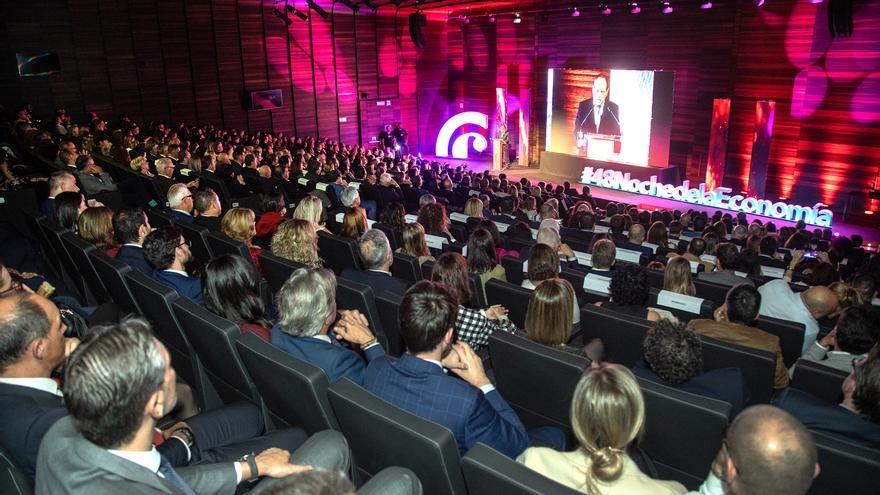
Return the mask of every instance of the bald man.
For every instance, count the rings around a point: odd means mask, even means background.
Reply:
[[[714,462],[709,476],[696,494],[756,495],[772,493],[776,495],[804,495],[820,471],[817,461],[817,450],[812,436],[798,420],[781,409],[766,405],[757,405],[744,410],[733,422],[728,430],[727,437]]]
[[[579,134],[602,134],[619,136],[621,132],[620,125],[620,112],[617,104],[607,100],[609,89],[608,77],[600,74],[593,82],[591,90],[591,98],[579,102],[578,110],[573,131],[573,143],[577,143]]]
[[[654,255],[654,249],[647,246],[643,246],[646,236],[646,229],[641,223],[633,223],[629,228],[627,241],[619,244],[621,248],[629,250],[636,251],[652,256]]]
[[[838,300],[835,294],[828,288],[824,286],[816,286],[796,294],[785,280],[779,279],[764,284],[758,289],[762,297],[759,315],[772,317],[805,324],[805,331],[801,354],[806,353],[816,340],[819,329],[817,320],[835,312],[838,306]]]

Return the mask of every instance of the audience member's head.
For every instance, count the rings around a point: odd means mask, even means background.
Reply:
[[[480,199],[475,197],[471,197],[466,201],[464,208],[464,213],[467,217],[472,218],[476,218],[483,219],[483,204]]]
[[[324,215],[324,210],[323,205],[318,197],[310,195],[302,199],[295,209],[292,218],[306,220],[314,224],[317,231],[324,223],[323,217]]]
[[[698,335],[683,324],[664,319],[652,323],[643,342],[643,349],[645,361],[654,373],[667,383],[677,385],[684,384],[702,372],[703,361],[702,354],[702,343]]]
[[[538,285],[538,283],[558,276],[559,270],[559,258],[555,249],[543,244],[535,244],[530,251],[527,270],[528,278],[533,284]]]
[[[426,257],[431,255],[425,239],[425,233],[424,228],[421,224],[414,222],[405,225],[402,230],[402,241],[401,252],[407,255],[417,257]]]
[[[343,216],[343,221],[339,232],[339,236],[350,239],[359,239],[368,228],[367,218],[365,209],[359,206],[355,206],[348,209]]]
[[[866,357],[854,363],[854,369],[844,381],[842,388],[845,404],[872,423],[880,423],[880,346],[875,345]]]
[[[364,263],[365,270],[373,270],[388,271],[393,261],[393,254],[388,239],[383,231],[376,229],[370,229],[363,234],[358,241],[359,252]]]
[[[143,245],[144,256],[146,260],[158,270],[166,270],[173,267],[182,268],[192,257],[189,247],[182,235],[179,227],[173,226],[167,226],[156,229],[146,236]]]
[[[608,239],[599,239],[593,246],[591,257],[591,261],[593,269],[598,270],[610,270],[614,264],[616,256],[616,248],[614,242]]]
[[[357,188],[353,186],[347,186],[342,192],[340,196],[340,201],[342,205],[348,208],[356,206],[360,206],[360,199],[359,192]]]
[[[635,244],[641,244],[645,241],[646,231],[644,226],[639,223],[635,223],[630,227],[628,235],[629,241]]]
[[[616,267],[612,274],[611,280],[609,286],[609,294],[612,301],[616,304],[624,306],[645,306],[649,295],[649,287],[647,273],[643,267],[632,264],[624,264],[626,265]]]
[[[66,328],[62,322],[58,308],[50,301],[42,296],[21,290],[7,290],[0,297],[0,377],[47,377],[64,361],[65,355],[64,333]],[[3,274],[8,277],[8,271],[3,267]]]
[[[272,238],[270,247],[273,254],[310,267],[315,268],[321,266],[321,261],[318,255],[317,237],[314,224],[306,220],[298,219],[293,219],[281,223]]]
[[[418,223],[422,224],[425,230],[426,234],[446,236],[448,229],[449,221],[447,216],[445,207],[438,203],[431,203],[425,205],[420,208],[417,218]]]
[[[538,233],[536,236],[536,244],[540,244],[545,245],[555,250],[560,246],[561,239],[557,229],[550,227],[544,226],[538,229]]]
[[[108,207],[104,206],[98,207],[90,207],[83,211],[80,216],[77,223],[77,233],[80,238],[94,245],[99,249],[105,250],[114,246],[113,213]]]
[[[336,303],[335,299],[336,285],[336,280],[332,271],[325,269],[311,269],[302,268],[295,270],[279,291],[276,297],[277,308],[279,314],[278,325],[282,331],[293,336],[307,337],[326,333],[336,316]]]
[[[206,307],[213,312],[239,325],[243,323],[255,323],[267,328],[271,326],[265,316],[265,308],[263,300],[260,296],[259,277],[254,266],[250,260],[246,260],[239,256],[225,254],[216,257],[208,262],[202,275],[202,281],[203,293]]]
[[[653,223],[647,233],[646,242],[665,248],[668,248],[668,230],[666,226],[661,220]]]
[[[838,307],[838,300],[836,295],[827,286],[814,286],[801,293],[801,297],[804,304],[814,319],[818,320],[835,312]]]
[[[851,306],[842,311],[835,327],[834,345],[836,350],[856,355],[865,354],[876,344],[873,334],[874,319],[871,307],[857,306]]]
[[[77,223],[79,216],[87,207],[85,198],[81,193],[71,191],[59,193],[54,199],[55,205],[55,218],[56,222],[60,227],[71,230],[77,229]]]
[[[573,317],[571,309],[574,303],[574,290],[568,281],[558,278],[551,278],[544,281],[536,287],[530,299],[525,319],[524,329],[529,338],[536,342],[546,345],[562,345],[567,344],[571,337],[571,333]]]
[[[400,231],[404,230],[405,226],[408,225],[405,219],[406,212],[402,204],[398,203],[389,203],[382,212],[379,217],[379,221],[393,230]]]
[[[669,291],[690,296],[694,296],[696,291],[691,272],[690,261],[682,256],[675,256],[668,261],[665,269],[663,289]]]
[[[210,187],[193,194],[193,209],[197,212],[199,216],[212,217],[219,217],[222,212],[222,207],[218,196]]]
[[[146,214],[141,208],[134,208],[127,207],[118,209],[113,217],[113,224],[114,234],[119,245],[130,243],[140,245],[151,230]]]
[[[468,269],[467,262],[463,256],[457,253],[452,252],[448,252],[441,255],[437,260],[432,268],[431,279],[432,281],[441,283],[453,290],[457,297],[458,302],[463,306],[469,306],[472,299],[472,292]]]
[[[467,258],[470,271],[476,273],[480,274],[488,272],[494,269],[498,264],[498,256],[494,240],[492,235],[486,228],[479,227],[471,233],[467,243]]]
[[[444,358],[452,349],[452,345],[455,341],[455,325],[458,312],[458,302],[454,291],[442,283],[431,281],[420,281],[410,288],[406,293],[401,303],[399,311],[399,321],[401,337],[410,353],[414,354],[429,353],[439,350]]]
[[[253,210],[246,208],[236,208],[229,209],[224,215],[221,222],[221,229],[222,233],[231,239],[238,241],[250,246],[252,238],[256,235],[255,216]]]
[[[626,225],[626,221],[624,216],[615,214],[610,218],[609,222],[610,230],[613,234],[622,235]]]
[[[688,252],[694,256],[698,257],[702,256],[705,252],[706,247],[706,243],[704,239],[699,237],[692,239],[689,243],[688,248]]]
[[[168,189],[167,196],[167,200],[169,205],[172,209],[187,212],[192,212],[193,208],[193,201],[192,194],[184,183],[175,183]]]
[[[758,316],[761,303],[761,295],[756,288],[748,284],[743,283],[733,287],[727,292],[724,305],[722,307],[726,320],[732,323],[742,325],[751,326]]]
[[[717,245],[715,249],[716,263],[716,269],[719,271],[732,271],[737,268],[739,252],[737,250],[734,244],[725,242]]]
[[[49,197],[53,198],[63,192],[79,192],[79,187],[77,186],[75,176],[67,170],[61,170],[52,173],[48,181]]]

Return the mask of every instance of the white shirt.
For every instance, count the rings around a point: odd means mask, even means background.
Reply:
[[[600,123],[603,110],[603,105],[594,105],[594,119],[597,130],[597,133],[600,125]]]
[[[161,464],[161,456],[153,445],[150,451],[125,451],[108,449],[108,452],[119,457],[141,466],[149,470],[164,479],[164,476],[158,472]],[[242,468],[239,462],[234,462],[233,465],[235,470],[237,483],[241,482],[243,474]]]
[[[311,337],[331,344],[332,344],[332,340],[330,336],[326,334],[318,334]],[[363,350],[365,350],[379,344],[379,342],[377,341],[363,348]]]
[[[58,387],[54,379],[43,377],[33,378],[27,377],[29,378],[0,378],[0,383],[11,385],[20,386],[46,392],[60,397],[62,394]]]
[[[184,271],[180,270],[166,269],[165,272],[169,272],[181,275],[186,277],[190,276]]]
[[[786,281],[778,279],[763,284],[758,290],[761,295],[761,304],[759,312],[762,315],[805,324],[804,342],[802,344],[802,354],[806,353],[816,340],[819,330],[818,324],[802,301],[801,294],[793,292]]]

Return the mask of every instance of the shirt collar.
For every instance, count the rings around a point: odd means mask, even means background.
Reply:
[[[135,243],[126,243],[122,245],[124,246],[128,246],[132,247],[141,248],[142,250],[142,245]]]
[[[182,213],[189,216],[192,216],[192,214],[183,210],[176,209],[172,209],[173,213],[174,212]]]
[[[38,377],[34,378],[29,377],[25,378],[0,378],[0,383],[25,387],[49,393],[58,396],[62,396],[61,392],[58,388],[57,383],[53,379],[45,377]]]
[[[384,274],[389,276],[393,276],[392,275],[391,273],[387,271],[370,269],[368,271],[376,273]]]
[[[141,466],[149,470],[154,473],[158,473],[161,462],[161,456],[155,448],[151,446],[150,451],[125,451],[108,449],[108,452],[119,457]]]
[[[312,337],[312,338],[323,341],[328,343],[332,343],[332,341],[329,335],[325,334],[318,334],[313,336]]]
[[[187,277],[188,277],[188,275],[185,271],[169,269],[166,269],[165,272],[169,272],[181,275]]]

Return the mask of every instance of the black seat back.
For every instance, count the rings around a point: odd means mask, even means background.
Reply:
[[[278,293],[278,292],[294,271],[300,268],[306,268],[304,265],[273,254],[267,250],[263,250],[259,256],[260,263],[266,280],[273,295]]]
[[[86,301],[88,293],[85,280],[66,248],[61,237],[68,230],[60,227],[54,221],[44,218],[40,218],[39,223],[60,262],[62,268],[67,276],[66,281],[70,282],[70,287],[78,293],[81,297],[81,301]]]
[[[584,342],[588,342],[597,337],[603,340],[607,360],[631,367],[643,356],[642,346],[650,321],[617,313],[609,309],[587,304],[582,307],[580,324]]]
[[[525,319],[529,304],[533,291],[513,284],[496,279],[490,279],[485,286],[488,305],[502,304],[508,311],[508,318],[519,328],[524,328]]]
[[[766,316],[759,316],[755,323],[758,328],[774,335],[778,336],[784,363],[787,368],[793,366],[800,356],[804,340],[805,328],[803,323],[783,320]]]
[[[514,408],[525,425],[530,428],[537,426],[555,426],[567,432],[571,432],[570,413],[571,396],[584,371],[590,364],[590,359],[539,344],[524,337],[503,332],[495,332],[489,338],[489,350],[496,387],[508,403]]]
[[[581,493],[554,481],[496,451],[482,443],[477,443],[468,452],[462,460],[461,464],[469,493],[476,494],[502,493],[506,495],[541,495],[550,493],[558,495],[575,495]]]
[[[155,228],[159,228],[168,226],[174,223],[173,218],[162,210],[158,208],[154,208],[146,211],[147,216],[151,227]],[[164,198],[161,202],[164,203]]]
[[[705,299],[715,302],[717,304],[723,304],[727,293],[731,287],[702,280],[695,277],[693,279],[696,291],[696,296]]]
[[[790,386],[811,394],[832,404],[839,404],[842,393],[842,385],[848,374],[844,371],[829,367],[818,362],[799,358],[794,367]]]
[[[382,345],[384,349],[388,349],[388,341],[383,329],[376,304],[374,292],[371,287],[348,280],[341,277],[337,277],[336,302],[338,309],[355,309],[361,312],[367,319],[369,323],[369,328]]]
[[[61,260],[55,252],[54,248],[40,224],[44,216],[40,215],[33,215],[27,212],[23,212],[24,219],[28,229],[31,234],[38,242],[42,251],[44,258],[59,275],[62,269]]]
[[[461,461],[458,446],[453,435],[447,428],[407,412],[377,397],[346,378],[331,386],[327,394],[342,431],[349,443],[362,480],[368,479],[386,467],[399,466],[411,469],[421,481],[426,495],[453,495],[467,493],[460,465]]]
[[[510,284],[520,285],[523,281],[525,279],[523,267],[523,260],[515,256],[505,255],[502,260],[502,266],[504,267],[507,280]]]
[[[406,350],[405,345],[401,336],[398,317],[399,308],[403,297],[387,292],[387,291],[375,296],[375,301],[380,319],[382,323],[382,329],[388,341],[387,353],[398,358]]]
[[[72,232],[68,231],[60,236],[70,257],[77,266],[77,268],[84,280],[87,287],[98,303],[104,303],[110,299],[104,284],[101,279],[97,274],[89,256],[90,253],[96,250],[95,246],[88,242],[80,238]]]
[[[207,240],[211,250],[215,256],[226,254],[240,256],[249,262],[254,263],[248,248],[243,242],[234,240],[219,232],[209,232],[207,235]]]
[[[135,298],[127,283],[126,274],[133,269],[123,262],[110,257],[100,250],[94,250],[89,253],[89,257],[95,270],[96,274],[105,286],[110,297],[123,312],[127,314],[142,314]]]
[[[705,371],[730,367],[741,369],[743,377],[750,394],[749,404],[768,403],[772,395],[776,365],[776,356],[771,352],[730,343],[707,337],[701,336],[703,347],[703,367]]]
[[[338,423],[327,398],[328,380],[323,370],[296,358],[251,333],[240,335],[235,346],[241,359],[261,396],[275,424],[301,427],[310,435],[322,430],[331,429],[339,430]]]
[[[690,489],[695,489],[704,480],[719,449],[729,421],[731,406],[725,402],[685,392],[637,377],[645,399],[645,433],[640,445],[654,462],[660,479],[673,479],[681,482]]]
[[[191,224],[184,222],[177,222],[176,226],[180,228],[183,236],[190,244],[192,253],[195,259],[199,262],[200,266],[207,264],[214,256],[214,254],[208,240],[209,230],[201,225]]]
[[[853,444],[820,432],[812,432],[818,451],[818,462],[820,466],[820,472],[807,493],[811,495],[836,494],[852,494],[877,493],[877,482],[880,478],[880,451]]]
[[[19,468],[10,454],[0,446],[0,493],[11,495],[32,495],[34,492],[32,483],[29,477]]]
[[[393,258],[393,263],[391,268],[391,272],[393,276],[407,281],[411,283],[415,283],[422,280],[422,272],[418,260],[418,258],[401,253],[394,253]]]
[[[318,246],[320,255],[324,261],[327,268],[331,268],[337,275],[347,268],[361,269],[361,262],[357,242],[353,240],[343,238],[323,231],[318,233]]]

